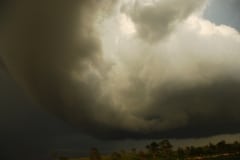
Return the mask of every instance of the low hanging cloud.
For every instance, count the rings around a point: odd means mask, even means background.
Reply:
[[[67,2],[62,0],[20,1],[16,0],[11,3],[13,10],[9,11],[9,20],[3,30],[1,59],[6,67],[8,72],[34,99],[51,112],[61,117],[80,128],[84,132],[102,138],[139,138],[186,137],[207,136],[215,134],[232,133],[239,132],[240,119],[238,115],[240,102],[238,97],[240,88],[240,80],[238,74],[240,70],[239,54],[240,48],[240,37],[238,32],[232,28],[225,26],[218,26],[204,19],[197,12],[207,2],[190,0],[184,1],[169,0],[157,1],[133,1],[85,0],[74,2]]]

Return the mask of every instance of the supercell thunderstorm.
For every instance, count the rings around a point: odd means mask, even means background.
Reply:
[[[2,47],[3,51],[0,56],[6,70],[35,99],[53,113],[78,126],[85,132],[99,137],[110,138],[131,138],[132,136],[141,138],[149,136],[154,137],[178,137],[189,136],[183,132],[193,136],[206,136],[214,134],[230,132],[234,133],[239,131],[235,126],[240,124],[240,119],[238,115],[240,102],[238,96],[240,92],[240,79],[239,75],[240,67],[240,34],[234,29],[227,26],[218,26],[203,18],[202,14],[209,1],[202,0],[148,0],[143,1],[126,0],[122,1],[92,0],[85,0],[73,3],[55,0],[49,1],[45,0],[34,3],[29,0],[20,3],[16,0],[16,13],[11,15],[11,20],[6,24],[10,26],[4,32],[5,40]],[[224,129],[220,126],[230,126]],[[205,131],[206,126],[211,129]]]

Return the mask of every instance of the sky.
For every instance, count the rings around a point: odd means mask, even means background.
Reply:
[[[29,160],[37,158],[41,159],[52,156],[56,150],[65,154],[74,154],[87,155],[90,147],[97,146],[103,153],[129,147],[143,147],[147,143],[155,139],[169,138],[176,146],[181,145],[194,144],[199,145],[224,139],[228,141],[240,140],[239,100],[238,96],[240,91],[239,69],[240,65],[239,58],[240,42],[239,29],[240,24],[239,13],[240,5],[238,0],[202,0],[198,1],[190,0],[138,0],[100,1],[88,0],[72,3],[61,1],[40,1],[32,2],[28,0],[21,2],[13,0],[2,4],[1,21],[0,85],[0,125],[1,129],[0,138],[0,156],[7,160],[22,157]]]

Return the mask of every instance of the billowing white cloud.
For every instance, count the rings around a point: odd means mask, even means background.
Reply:
[[[141,0],[140,1],[134,0],[130,0],[125,3],[122,7],[122,12],[127,14],[132,20],[135,24],[136,28],[138,31],[138,35],[143,39],[152,42],[159,40],[164,38],[175,29],[175,27],[185,19],[197,9],[199,9],[203,7],[204,0],[195,1],[191,0],[148,0],[147,1]]]

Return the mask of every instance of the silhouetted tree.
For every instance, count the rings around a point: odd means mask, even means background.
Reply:
[[[159,144],[155,142],[150,143],[152,144],[146,146],[146,147],[148,150],[150,154],[151,154],[153,159],[156,159],[158,154],[159,154],[160,148],[159,149]]]
[[[59,160],[68,160],[67,157],[62,156],[57,159]]]
[[[140,160],[146,160],[147,158],[146,154],[142,151],[139,151],[138,155]]]
[[[178,159],[180,160],[184,160],[185,158],[185,156],[184,149],[183,149],[179,147],[177,150]]]
[[[101,156],[100,153],[99,153],[97,148],[92,148],[90,151],[90,160],[101,160]]]
[[[209,156],[210,155],[216,154],[216,145],[215,145],[211,143],[209,143],[208,152]]]
[[[116,152],[113,152],[111,156],[111,160],[121,160],[122,157],[120,153]]]
[[[173,149],[173,147],[169,141],[170,140],[163,140],[159,143],[160,151],[160,155],[165,159],[169,160],[167,159],[172,159],[173,155],[172,147]]]
[[[233,148],[234,152],[240,152],[240,143],[237,141],[236,140],[233,144]]]
[[[225,151],[226,150],[225,146],[226,148],[226,142],[223,140],[217,143],[217,149],[219,153],[221,153]]]

